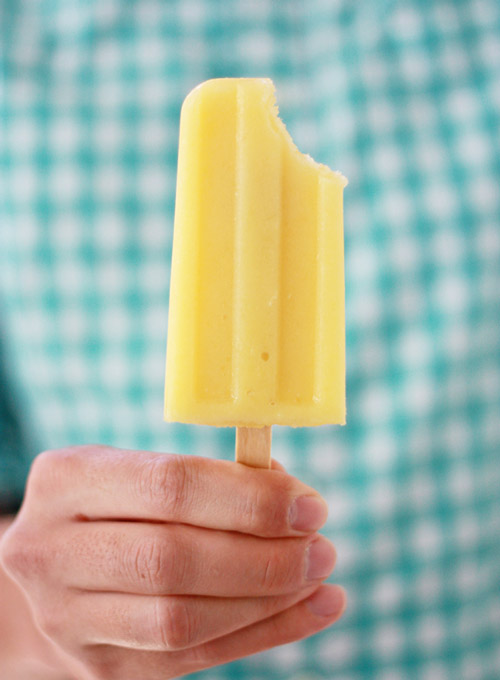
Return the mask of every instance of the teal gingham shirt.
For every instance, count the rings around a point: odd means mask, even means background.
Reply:
[[[350,182],[345,196],[348,426],[275,430],[273,456],[326,496],[332,511],[324,532],[335,541],[339,556],[335,579],[349,590],[349,609],[337,626],[312,638],[193,676],[209,680],[499,680],[500,666],[500,4],[497,0],[282,0],[3,0],[0,6],[1,96],[0,189],[1,483],[2,495],[20,493],[30,458],[41,449],[87,442],[233,458],[233,433],[229,430],[162,423],[162,398],[179,110],[184,96],[198,81],[219,76],[269,76],[275,80],[281,114],[300,149],[348,175]]]

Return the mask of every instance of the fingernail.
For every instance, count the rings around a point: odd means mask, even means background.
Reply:
[[[342,613],[345,607],[345,593],[343,589],[338,586],[321,586],[307,601],[308,606],[313,614],[318,616],[327,617]]]
[[[311,580],[324,579],[331,573],[334,567],[336,559],[336,552],[332,543],[324,537],[320,536],[309,545],[306,553],[307,557],[306,574],[306,579]]]
[[[294,530],[306,532],[318,530],[326,521],[328,510],[325,502],[314,496],[300,496],[295,499],[290,508],[289,515],[289,519],[290,525]]]

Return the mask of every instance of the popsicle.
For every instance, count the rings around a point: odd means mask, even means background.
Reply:
[[[265,78],[228,78],[205,81],[186,97],[181,112],[176,202],[172,261],[165,389],[165,420],[237,428],[237,460],[258,467],[270,467],[270,429],[271,425],[310,426],[345,422],[345,361],[343,232],[343,191],[347,179],[299,152],[278,115],[273,82]]]

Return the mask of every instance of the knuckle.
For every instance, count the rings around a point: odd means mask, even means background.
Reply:
[[[9,574],[16,580],[30,580],[45,573],[50,562],[50,549],[47,542],[40,539],[33,530],[26,528],[19,519],[4,536],[0,549],[0,560]]]
[[[269,591],[274,592],[280,589],[284,584],[284,580],[276,558],[273,556],[266,558],[262,565],[261,580],[261,586],[264,591]]]
[[[0,544],[0,562],[4,567],[6,571],[12,575],[16,573],[19,560],[22,559],[22,554],[24,551],[24,546],[19,543],[17,535],[15,531],[15,525],[12,525],[4,535]]]
[[[263,496],[262,491],[258,490],[254,495],[249,497],[244,512],[243,517],[248,517],[249,524],[252,531],[260,535],[269,533],[271,530],[271,524],[272,520],[268,515],[266,518],[266,512],[268,504]]]
[[[245,509],[250,522],[252,530],[256,533],[265,537],[270,537],[289,533],[288,518],[288,514],[290,499],[290,485],[287,480],[277,479],[271,488],[266,488],[258,487],[248,500],[248,507]]]
[[[293,556],[289,550],[284,550],[282,545],[263,561],[260,573],[260,586],[264,592],[283,593],[290,591],[302,584],[302,580],[299,575],[297,567],[301,562],[294,553]],[[288,541],[294,539],[282,539]]]
[[[153,506],[162,508],[162,514],[166,513],[169,518],[176,518],[178,514],[178,507],[185,497],[187,471],[185,462],[182,456],[174,455],[164,455],[147,461],[143,464],[139,475],[137,476],[140,496],[148,498]]]
[[[45,602],[43,606],[38,608],[34,613],[35,622],[39,629],[48,637],[53,640],[60,638],[66,627],[63,620],[62,611],[60,608],[52,604]]]
[[[87,458],[91,454],[101,447],[86,445],[44,451],[36,456],[32,464],[27,484],[27,496],[45,497],[67,483],[67,479],[73,479],[78,472],[79,463]]]
[[[168,597],[158,601],[156,607],[153,636],[155,643],[159,645],[161,649],[168,651],[180,650],[189,647],[195,643],[195,628],[193,619],[187,602],[181,598],[177,597]]]
[[[51,487],[56,475],[60,474],[64,459],[62,451],[54,450],[49,450],[41,453],[34,459],[29,474],[27,486],[27,491],[30,495],[38,491],[42,492]]]
[[[92,680],[123,680],[123,671],[117,657],[119,652],[118,649],[111,646],[95,645],[89,645],[81,649],[79,656],[86,669],[90,674]]]
[[[133,545],[130,553],[129,566],[133,580],[137,580],[147,588],[152,593],[162,593],[166,594],[174,592],[179,583],[179,575],[182,571],[182,549],[173,532],[162,530],[148,537],[144,537]]]
[[[131,556],[132,577],[138,578],[141,583],[145,583],[151,591],[156,591],[162,584],[167,567],[168,559],[166,547],[158,537],[151,537],[143,539],[132,547]]]

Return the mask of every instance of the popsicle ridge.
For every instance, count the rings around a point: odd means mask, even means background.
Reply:
[[[165,402],[165,419],[223,426],[314,425],[345,422],[342,194],[346,179],[298,150],[278,114],[273,83],[268,79],[219,79],[205,82],[187,96],[182,111],[173,257]]]

